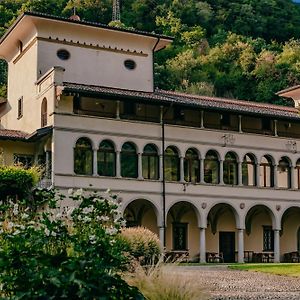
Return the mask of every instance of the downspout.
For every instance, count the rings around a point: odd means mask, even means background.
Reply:
[[[163,210],[163,244],[164,250],[166,247],[166,189],[165,170],[165,119],[164,121],[165,116],[168,111],[169,107],[167,107],[166,110],[163,111],[161,123],[162,137],[162,190]],[[172,105],[171,103],[171,105],[170,108]]]
[[[162,118],[162,123],[161,121],[162,129],[162,190],[163,210],[163,248],[166,249],[166,191],[165,172],[165,123],[164,119],[165,113],[163,113]]]

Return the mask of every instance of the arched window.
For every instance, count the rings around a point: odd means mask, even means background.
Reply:
[[[178,154],[177,150],[175,147],[169,146],[165,151],[165,179],[169,181],[179,181],[180,179],[179,157]]]
[[[47,126],[47,100],[45,97],[42,101],[41,108],[41,127],[43,127]]]
[[[98,174],[102,176],[115,176],[116,174],[116,156],[114,146],[111,141],[105,140],[100,143],[97,155],[97,162]]]
[[[142,157],[142,167],[143,177],[144,179],[148,179],[157,180],[159,177],[159,159],[156,147],[151,144],[149,144],[144,147],[144,149]]]
[[[218,156],[216,152],[212,150],[208,151],[205,157],[204,164],[204,179],[206,183],[218,184],[219,182],[219,163]]]
[[[255,186],[256,184],[256,173],[255,160],[253,155],[251,154],[246,154],[244,157],[242,165],[242,181],[243,185],[248,186]]]
[[[76,145],[74,149],[74,171],[76,174],[85,175],[92,175],[93,173],[93,152],[91,143],[89,139],[87,138],[81,138],[77,140]]]
[[[137,178],[138,174],[138,159],[135,146],[131,143],[127,142],[123,144],[121,154],[121,175],[122,177],[133,178]]]
[[[274,171],[271,158],[268,156],[264,156],[261,161],[260,166],[260,186],[265,187],[273,187],[274,185]]]
[[[300,188],[300,159],[298,159],[296,163],[295,170],[295,174],[293,174],[297,177],[295,177],[297,181],[297,185],[296,185],[299,190]]]
[[[236,185],[237,185],[238,181],[238,175],[237,173],[238,167],[236,155],[232,152],[228,152],[225,156],[225,158],[223,168],[224,168],[223,179],[225,184]]]
[[[290,163],[287,157],[282,157],[279,162],[277,168],[277,175],[278,187],[281,188],[287,188],[285,189],[291,188],[291,170]]]
[[[198,156],[198,154],[195,149],[190,148],[190,149],[187,150],[184,161],[184,177],[185,181],[190,182],[200,182],[200,162]]]

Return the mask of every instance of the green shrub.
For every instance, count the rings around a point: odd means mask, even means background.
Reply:
[[[124,222],[120,211],[117,197],[109,193],[92,193],[86,194],[81,190],[74,192],[70,191],[70,198],[78,202],[77,206],[69,208],[63,211],[58,209],[59,201],[63,198],[53,193],[49,193],[47,207],[43,204],[43,209],[34,210],[23,202],[0,203],[7,208],[0,213],[0,299],[91,299],[118,300],[143,299],[137,288],[129,286],[120,276],[121,271],[126,270],[128,264],[128,260],[123,251],[124,245],[118,236]]]
[[[128,246],[128,250],[130,254],[139,261],[141,265],[148,265],[157,262],[160,257],[162,253],[159,239],[158,239],[157,235],[148,229],[143,227],[133,227],[129,228],[124,228],[121,235],[124,240]]]
[[[23,198],[28,196],[32,189],[37,183],[39,179],[39,170],[36,168],[31,168],[27,170],[19,166],[0,166],[0,200],[4,200],[8,197],[14,197]]]

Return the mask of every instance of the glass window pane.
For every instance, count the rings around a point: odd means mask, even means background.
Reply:
[[[93,173],[93,154],[92,147],[90,141],[86,138],[80,138],[77,142],[74,151],[74,171],[76,174],[85,175],[92,175]]]

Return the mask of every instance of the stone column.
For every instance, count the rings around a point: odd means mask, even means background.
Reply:
[[[242,229],[238,229],[238,263],[244,263],[244,230]]]
[[[223,164],[223,160],[220,160],[219,162],[220,166],[219,179],[219,183],[222,185],[224,185],[224,179]]]
[[[200,228],[200,263],[206,263],[206,229],[204,228]]]
[[[98,175],[97,159],[97,155],[98,149],[94,148],[93,151],[93,174],[94,176]]]
[[[242,179],[242,163],[240,160],[238,163],[238,184],[239,186],[243,186]]]
[[[275,229],[274,232],[274,261],[275,263],[279,263],[280,261],[280,231],[277,229]]]
[[[120,156],[120,152],[118,149],[116,152],[116,177],[119,178],[121,177],[121,163]]]
[[[239,124],[239,133],[242,133],[242,116],[240,115],[238,116],[239,122],[238,126]]]
[[[278,136],[277,127],[277,120],[274,120],[274,136]]]
[[[161,153],[159,156],[159,180],[162,181],[163,179],[163,156]]]
[[[292,164],[290,167],[290,188],[294,190],[294,189],[298,189],[297,188],[295,185],[295,171],[294,173],[295,168]]]
[[[201,128],[204,128],[204,112],[205,111],[201,110],[200,125]]]
[[[164,110],[163,112],[164,108],[163,106],[160,106],[160,122],[162,125],[163,119]]]
[[[161,248],[164,249],[164,239],[165,229],[162,225],[162,227],[159,227],[159,237]]]
[[[116,119],[120,119],[120,102],[118,99],[116,102]]]
[[[273,170],[273,176],[274,188],[278,188],[278,184],[277,169],[277,165],[274,165],[272,166]]]
[[[143,180],[142,167],[142,153],[138,153],[138,178],[139,180]]]
[[[260,187],[260,163],[257,163],[256,166],[256,186],[259,187]]]
[[[204,160],[202,157],[200,160],[200,183],[204,184],[205,183],[204,180]]]
[[[182,155],[180,158],[180,182],[185,182],[184,177],[184,158]]]

